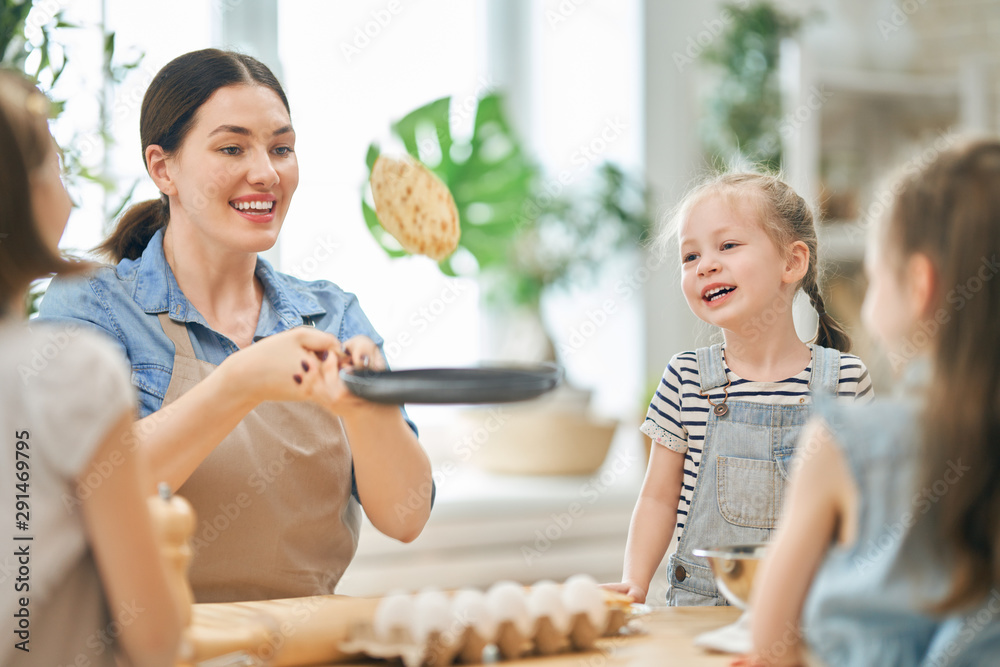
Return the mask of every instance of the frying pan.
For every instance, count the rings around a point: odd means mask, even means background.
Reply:
[[[348,368],[341,371],[340,376],[349,390],[354,394],[369,401],[388,404],[474,404],[515,402],[535,398],[555,388],[562,381],[563,369],[553,362],[527,366],[486,366],[443,368],[429,368],[387,371],[378,371],[361,368]]]

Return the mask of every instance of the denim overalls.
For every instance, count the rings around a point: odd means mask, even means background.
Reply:
[[[718,594],[711,571],[706,561],[692,554],[693,549],[768,541],[781,513],[784,484],[800,430],[810,416],[811,404],[783,405],[727,400],[724,408],[709,409],[701,462],[687,522],[676,551],[668,561],[668,604],[672,606],[726,605],[725,599]],[[716,406],[723,403],[724,389],[728,384],[721,343],[696,350],[702,394],[707,394]],[[837,395],[840,369],[840,351],[810,344],[812,350],[810,391]]]

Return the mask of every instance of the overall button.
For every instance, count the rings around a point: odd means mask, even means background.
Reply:
[[[687,577],[687,573],[684,567],[679,565],[675,570],[675,576],[678,582],[684,581]]]

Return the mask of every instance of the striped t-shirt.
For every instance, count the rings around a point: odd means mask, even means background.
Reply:
[[[685,454],[683,481],[677,510],[676,537],[679,541],[684,528],[697,480],[710,405],[706,396],[701,395],[697,358],[694,350],[675,355],[668,364],[656,392],[651,401],[646,418],[640,429],[655,442],[677,452]],[[731,383],[728,394],[729,400],[786,405],[811,404],[811,395],[808,385],[813,364],[811,360],[809,365],[795,376],[776,382],[761,382],[745,380],[734,374],[726,365],[725,370]],[[872,387],[867,369],[857,356],[841,353],[838,396],[845,400],[866,402],[872,398]]]

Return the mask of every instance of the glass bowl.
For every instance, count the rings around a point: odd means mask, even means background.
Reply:
[[[766,551],[766,544],[727,545],[693,550],[694,555],[708,560],[718,589],[730,603],[743,610],[748,609],[754,579],[759,565]]]

